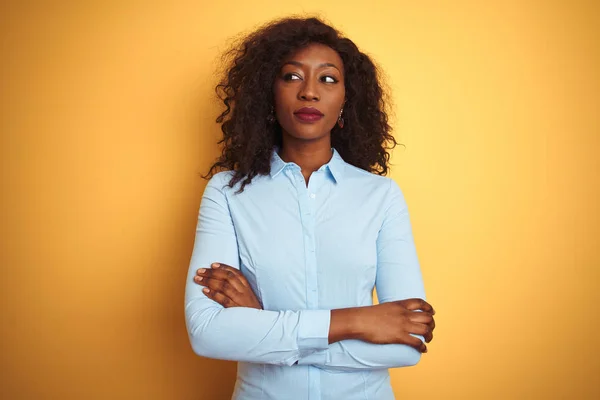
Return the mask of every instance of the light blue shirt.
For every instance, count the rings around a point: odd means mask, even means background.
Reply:
[[[238,374],[233,396],[234,400],[313,400],[394,399],[387,368],[415,365],[420,360],[420,353],[407,345],[394,344],[378,345],[356,340],[348,340],[327,344],[331,309],[372,305],[375,285],[380,303],[410,298],[426,299],[406,204],[402,191],[392,179],[370,173],[346,163],[334,148],[331,160],[310,175],[308,188],[297,164],[284,162],[274,148],[270,174],[256,176],[241,194],[235,194],[239,184],[230,189],[226,185],[232,175],[231,171],[221,172],[211,177],[203,195],[185,291],[185,317],[191,345],[197,354],[205,357],[238,361]],[[205,296],[193,279],[198,268],[209,268],[212,262],[220,262],[240,269],[263,305],[264,310],[240,307],[227,309]]]

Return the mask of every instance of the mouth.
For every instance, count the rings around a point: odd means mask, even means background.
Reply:
[[[304,107],[294,112],[295,117],[302,122],[315,122],[321,119],[325,115],[317,109],[312,107]]]

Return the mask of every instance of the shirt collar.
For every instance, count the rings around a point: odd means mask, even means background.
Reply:
[[[337,184],[342,179],[345,166],[345,162],[335,148],[332,148],[332,157],[328,163],[319,168],[319,170],[327,169]],[[281,159],[278,153],[280,147],[275,146],[272,151],[270,175],[274,179],[286,166],[293,165],[297,165],[294,163],[287,163]]]

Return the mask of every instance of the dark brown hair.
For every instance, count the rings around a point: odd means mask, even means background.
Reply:
[[[274,103],[273,86],[284,58],[293,52],[312,43],[324,44],[338,52],[344,64],[346,99],[344,110],[345,128],[334,127],[331,132],[332,145],[346,162],[364,170],[382,175],[388,173],[389,152],[397,143],[392,135],[387,113],[388,97],[383,88],[377,68],[370,58],[359,50],[351,40],[342,36],[338,31],[317,18],[299,18],[293,17],[270,22],[241,40],[223,55],[224,74],[215,89],[225,108],[215,121],[221,125],[223,137],[218,143],[223,145],[222,154],[211,167],[205,178],[210,178],[220,170],[233,170],[234,174],[229,183],[230,188],[242,180],[240,191],[257,175],[267,175],[270,171],[270,163],[273,147],[282,143],[281,127],[276,123],[269,123],[267,119]]]

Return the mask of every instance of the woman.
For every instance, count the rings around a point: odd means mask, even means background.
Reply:
[[[185,301],[186,321],[192,347],[199,356],[239,361],[233,399],[394,399],[387,368],[415,365],[431,339],[434,327],[433,308],[426,301],[405,200],[396,182],[383,176],[388,171],[389,147],[396,144],[388,125],[383,93],[374,64],[349,40],[319,20],[291,18],[267,24],[229,52],[229,68],[217,88],[226,108],[216,121],[222,124],[224,151],[211,170],[200,208],[196,237],[187,280]],[[372,292],[375,285],[380,303],[373,306]]]

